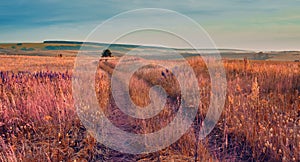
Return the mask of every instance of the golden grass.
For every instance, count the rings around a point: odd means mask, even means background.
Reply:
[[[64,57],[60,58],[58,57],[38,56],[20,56],[10,55],[12,56],[4,55],[0,55],[1,66],[0,67],[0,71],[15,71],[13,72],[24,71],[32,72],[39,71],[52,71],[59,72],[72,71],[74,64],[75,58],[73,57]]]
[[[206,67],[201,58],[189,58],[188,61],[193,68],[197,77],[200,88],[201,100],[197,117],[192,126],[179,140],[167,148],[155,153],[143,155],[129,155],[114,151],[97,142],[86,130],[76,115],[73,104],[71,84],[72,73],[69,71],[67,75],[64,71],[73,69],[74,58],[39,57],[1,56],[0,60],[6,63],[0,66],[0,71],[13,71],[14,76],[10,73],[1,74],[0,85],[0,161],[24,161],[31,160],[54,161],[93,161],[97,160],[104,161],[169,161],[177,159],[184,161],[194,161],[196,155],[198,160],[207,161],[299,161],[300,143],[300,63],[292,62],[235,61],[223,61],[227,76],[228,86],[226,103],[221,117],[215,128],[207,138],[197,143],[195,132],[199,131],[198,125],[203,121],[208,107],[210,95],[210,79]],[[155,65],[155,61],[150,65],[137,71],[131,79],[130,86],[130,94],[135,104],[142,106],[149,104],[148,91],[152,85],[161,85],[171,97],[168,100],[165,109],[152,119],[138,120],[127,116],[116,107],[110,92],[110,77],[119,60],[108,60],[99,62],[99,68],[96,79],[96,91],[100,106],[104,108],[105,114],[114,124],[128,131],[136,133],[147,133],[156,131],[162,128],[171,121],[176,113],[179,103],[176,99],[181,96],[176,85],[176,79],[172,77],[172,68],[167,73],[165,69]],[[20,71],[29,71],[30,73],[18,73]],[[178,64],[173,61],[174,67]],[[162,76],[162,72],[168,75]],[[45,72],[38,75],[41,71]]]

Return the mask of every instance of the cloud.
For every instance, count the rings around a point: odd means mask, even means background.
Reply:
[[[262,36],[258,39],[264,39],[270,41],[281,33],[283,38],[281,42],[295,40],[298,38],[296,33],[300,33],[300,28],[299,17],[300,13],[299,8],[300,4],[300,0],[258,0],[254,1],[248,0],[231,0],[225,1],[221,0],[201,1],[196,0],[176,1],[168,0],[152,1],[130,0],[91,0],[87,1],[77,0],[64,1],[58,0],[39,0],[35,1],[25,0],[9,0],[0,3],[0,42],[13,41],[33,40],[35,41],[48,38],[67,39],[81,39],[99,23],[117,14],[128,10],[142,8],[164,8],[174,10],[184,14],[199,22],[202,26],[215,36],[216,41],[223,45],[229,45],[225,40],[234,34],[232,43],[233,47],[238,42],[244,43],[239,37],[250,34]],[[245,46],[250,43],[254,43],[256,38],[254,37],[244,42]]]

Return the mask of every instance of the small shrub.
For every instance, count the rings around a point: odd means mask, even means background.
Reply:
[[[112,53],[109,49],[105,49],[102,53],[102,57],[112,57]]]

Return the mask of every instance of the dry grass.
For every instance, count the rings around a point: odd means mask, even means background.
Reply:
[[[221,117],[216,127],[207,138],[197,143],[195,133],[199,130],[198,126],[205,116],[209,102],[210,94],[210,79],[205,65],[200,58],[192,58],[188,60],[195,72],[200,86],[201,102],[199,106],[199,112],[192,127],[178,141],[167,148],[158,152],[144,155],[134,155],[124,154],[110,149],[98,143],[86,130],[78,118],[74,109],[71,85],[72,72],[65,70],[72,69],[74,58],[26,57],[4,57],[0,59],[12,64],[1,65],[0,82],[0,161],[26,161],[30,160],[49,161],[72,161],[76,160],[91,161],[168,161],[176,159],[183,161],[195,161],[196,151],[198,160],[203,161],[215,160],[226,161],[299,161],[300,143],[300,64],[295,62],[230,61],[224,61],[228,81],[227,100]],[[100,62],[96,80],[96,89],[100,105],[105,108],[105,114],[117,126],[134,133],[147,133],[156,131],[162,128],[174,118],[180,103],[180,94],[176,80],[172,74],[178,64],[170,61],[174,68],[167,70],[154,64],[138,70],[130,81],[130,94],[134,102],[141,107],[149,104],[148,90],[154,85],[161,85],[169,95],[164,110],[152,119],[140,120],[127,116],[117,108],[110,93],[110,78],[118,60],[109,60],[105,62]],[[13,64],[17,58],[20,64]]]
[[[52,71],[59,72],[72,71],[74,64],[75,58],[73,57],[64,57],[60,58],[58,57],[38,56],[18,56],[12,55],[10,56],[0,55],[1,66],[0,67],[0,71],[11,71],[15,72],[24,71],[30,72],[43,71]]]

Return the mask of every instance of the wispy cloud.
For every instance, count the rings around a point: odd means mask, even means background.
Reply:
[[[90,31],[97,24],[119,13],[132,9],[145,8],[164,8],[174,10],[184,14],[192,18],[201,24],[213,36],[216,43],[222,46],[235,46],[243,48],[247,46],[251,46],[251,48],[255,48],[255,36],[242,41],[240,37],[247,35],[251,37],[251,33],[259,36],[258,40],[265,38],[266,41],[271,41],[281,33],[282,39],[281,44],[296,44],[290,41],[298,41],[300,30],[300,19],[298,15],[300,15],[300,0],[259,0],[255,1],[247,0],[231,0],[225,1],[221,0],[201,1],[196,0],[178,1],[167,0],[153,1],[129,0],[91,0],[87,1],[77,0],[66,1],[56,0],[39,0],[35,1],[23,0],[11,0],[0,2],[0,42],[15,41],[42,41],[41,39],[55,38],[60,39],[83,39],[84,35]],[[293,48],[285,46],[284,48]]]

